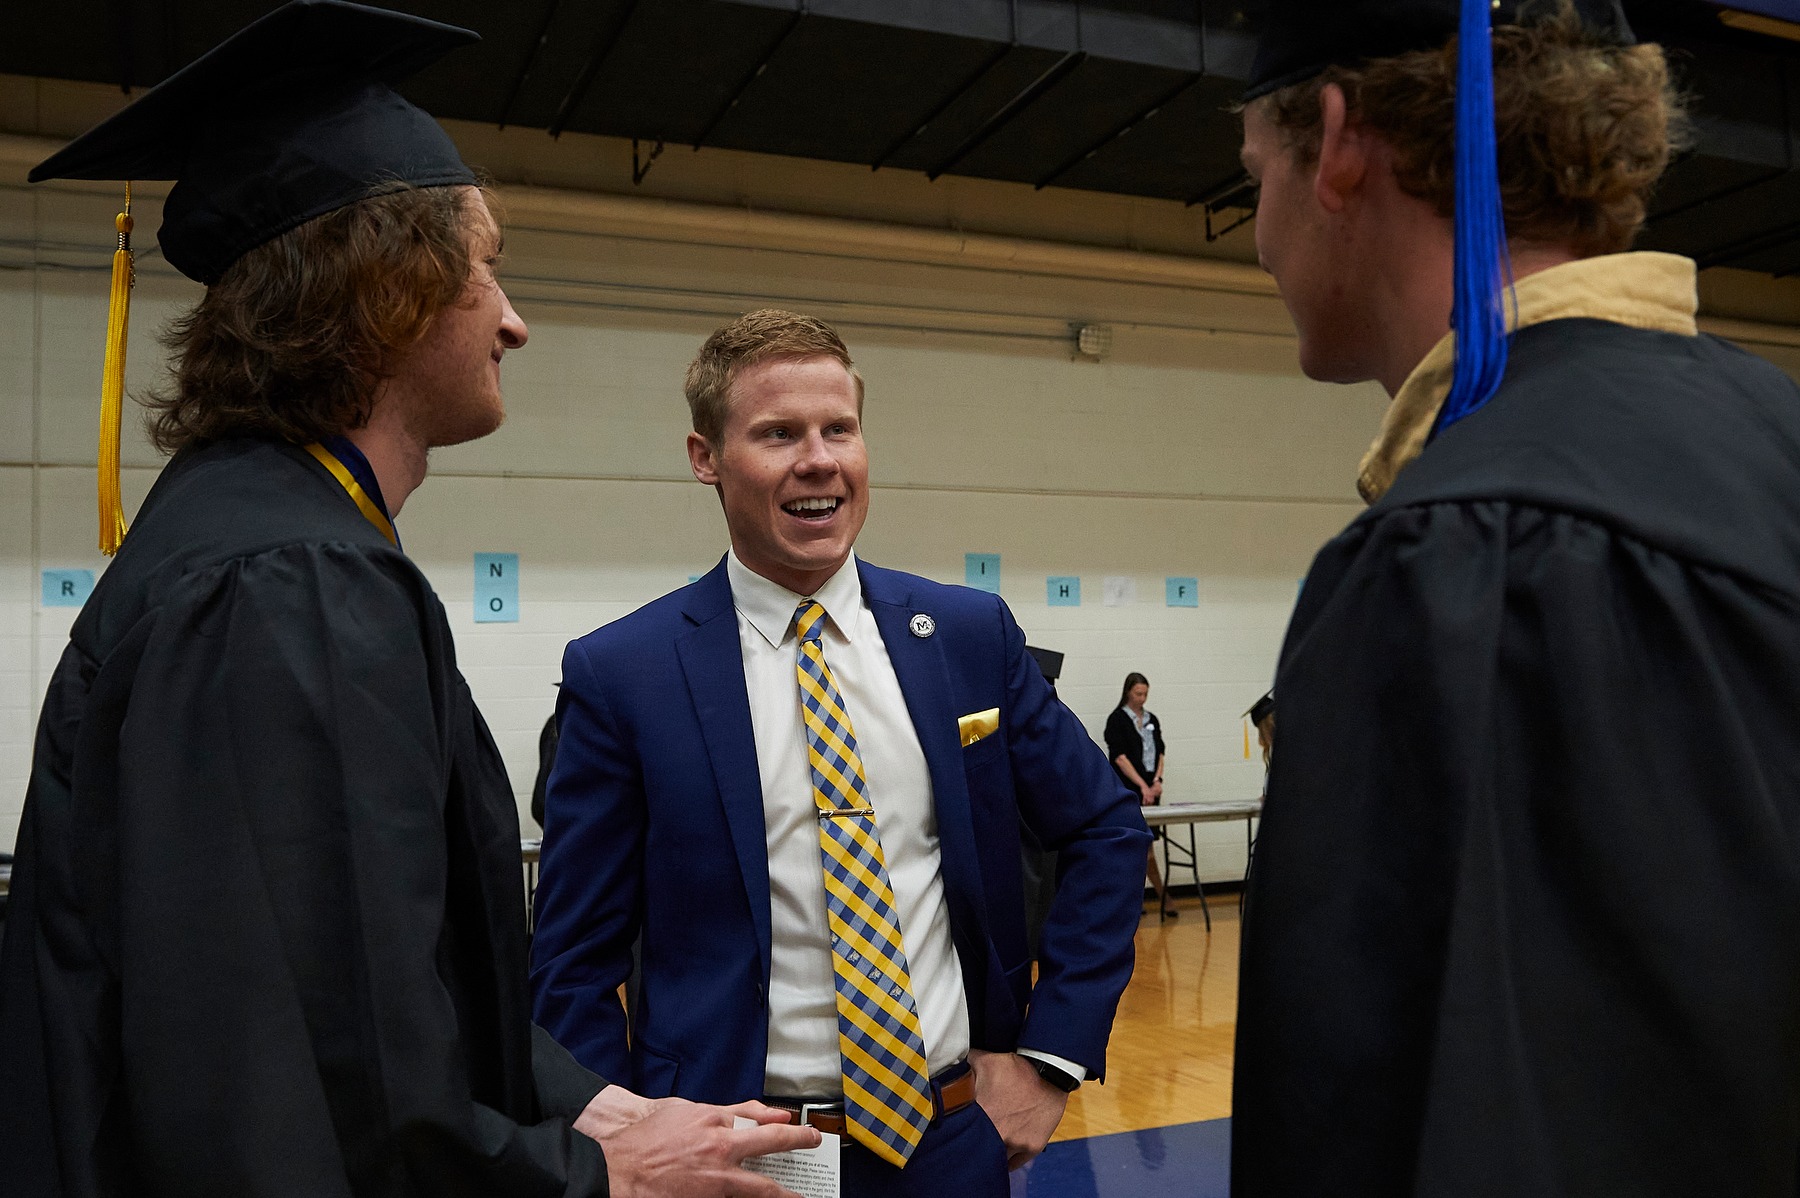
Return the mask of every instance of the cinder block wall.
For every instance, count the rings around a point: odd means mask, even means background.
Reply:
[[[965,552],[1000,553],[1003,594],[1034,642],[1068,654],[1060,692],[1097,738],[1128,670],[1146,672],[1169,739],[1169,798],[1218,799],[1257,794],[1261,762],[1245,759],[1241,712],[1270,681],[1284,625],[1313,551],[1357,512],[1350,481],[1383,404],[1377,392],[1321,387],[1298,378],[1273,298],[899,259],[680,242],[538,226],[530,195],[511,194],[506,280],[533,337],[503,368],[510,420],[494,438],[434,455],[433,474],[397,521],[406,547],[432,578],[452,616],[463,667],[504,752],[523,811],[533,779],[537,731],[550,711],[564,643],[709,569],[727,545],[716,497],[686,474],[681,373],[705,333],[735,312],[769,303],[815,311],[837,322],[865,374],[874,495],[861,553],[881,564],[960,582]],[[0,187],[0,239],[30,249],[28,268],[0,272],[0,594],[0,839],[10,840],[23,799],[35,713],[75,611],[40,605],[43,569],[105,567],[93,547],[94,430],[107,285],[103,238],[115,202],[110,196],[12,186]],[[130,383],[138,391],[158,384],[162,357],[155,335],[199,291],[146,254],[133,310]],[[512,625],[473,622],[474,553],[520,554],[520,620]],[[160,464],[135,425],[127,429],[126,494],[135,507]],[[1241,827],[1203,828],[1210,877],[1242,870]],[[1114,349],[1104,362],[1072,360],[1069,320],[1110,324]],[[1081,577],[1081,607],[1047,606],[1048,575]],[[1217,315],[1248,304],[1272,330],[1216,332]],[[1165,606],[1166,576],[1198,578],[1198,608]],[[1122,607],[1102,603],[1104,577],[1131,577],[1137,600]],[[140,229],[155,229],[155,202],[139,202]]]

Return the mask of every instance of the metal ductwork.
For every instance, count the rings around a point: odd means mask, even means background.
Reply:
[[[1249,0],[547,0],[412,0],[392,6],[480,30],[485,41],[422,75],[407,92],[439,117],[638,139],[640,178],[660,153],[717,146],[904,170],[1153,197],[1205,206],[1222,230],[1241,214],[1237,118],[1230,112],[1254,47],[1258,13]],[[1783,0],[1740,0],[1741,19],[1704,0],[1625,0],[1640,37],[1665,43],[1695,104],[1699,143],[1671,172],[1660,192],[1642,245],[1690,254],[1704,265],[1727,265],[1780,275],[1800,273],[1800,42],[1783,36]],[[65,0],[14,14],[0,54],[0,72],[146,87],[275,5],[271,0]]]

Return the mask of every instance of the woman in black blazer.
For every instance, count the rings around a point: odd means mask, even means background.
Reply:
[[[1105,730],[1106,752],[1120,778],[1138,794],[1143,806],[1158,804],[1162,793],[1165,747],[1160,721],[1144,707],[1150,689],[1147,679],[1142,673],[1132,672],[1125,679],[1119,707],[1109,715]],[[1167,918],[1179,914],[1168,908],[1166,887],[1156,862],[1153,843],[1147,865],[1147,875],[1159,899],[1159,911]]]

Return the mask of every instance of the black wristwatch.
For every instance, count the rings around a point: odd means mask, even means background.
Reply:
[[[1072,1093],[1082,1084],[1082,1080],[1053,1064],[1032,1056],[1025,1057],[1043,1080],[1065,1093]]]

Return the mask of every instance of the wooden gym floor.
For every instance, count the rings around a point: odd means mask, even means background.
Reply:
[[[1229,1198],[1229,1124],[1240,922],[1236,895],[1212,897],[1213,929],[1209,936],[1196,897],[1176,901],[1181,918],[1160,924],[1152,911],[1139,924],[1135,973],[1124,995],[1110,1041],[1107,1082],[1082,1087],[1073,1098],[1053,1144],[1033,1162],[1010,1176],[1011,1198]]]
[[[1228,1117],[1230,1106],[1240,924],[1236,894],[1209,895],[1214,931],[1208,936],[1197,897],[1175,900],[1180,918],[1159,924],[1153,910],[1143,918],[1136,938],[1137,958],[1134,975],[1124,995],[1108,1048],[1108,1077],[1103,1085],[1085,1085],[1076,1093],[1055,1138],[1061,1140],[1104,1135]]]

